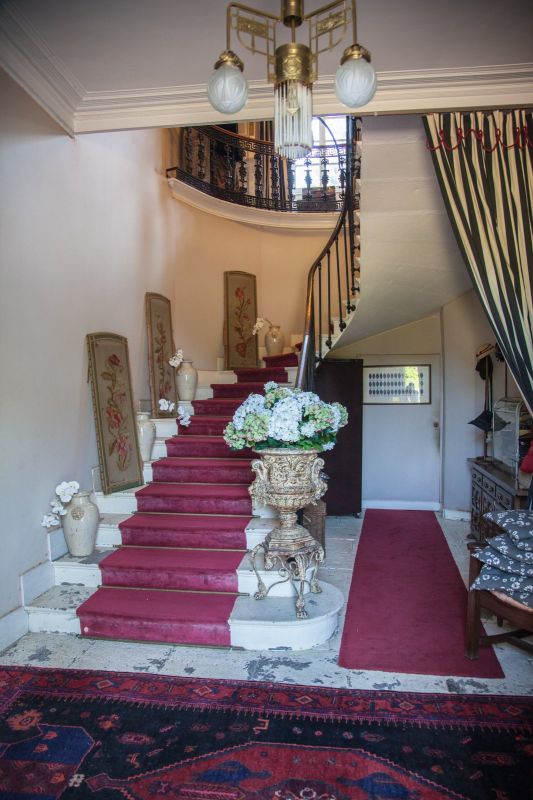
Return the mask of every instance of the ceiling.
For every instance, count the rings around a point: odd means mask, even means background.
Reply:
[[[497,0],[449,0],[442,4],[421,0],[357,0],[359,42],[371,50],[378,77],[378,93],[364,110],[361,213],[362,239],[362,300],[344,344],[428,315],[471,287],[448,223],[425,143],[420,114],[431,110],[526,106],[533,102],[533,5],[527,0],[504,4]],[[225,2],[218,0],[68,0],[0,0],[0,65],[71,135],[99,131],[229,121],[211,108],[206,99],[206,83],[216,58],[225,45]],[[265,80],[263,59],[238,50],[245,62],[251,97],[239,120],[272,117],[272,92]],[[333,93],[333,78],[341,48],[320,58],[320,77],[314,88],[315,113],[343,113]],[[258,0],[252,5],[279,14],[279,0]],[[307,11],[324,3],[308,1]]]

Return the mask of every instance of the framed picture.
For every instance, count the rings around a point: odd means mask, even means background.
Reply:
[[[107,494],[143,485],[143,470],[139,452],[136,423],[132,393],[127,338],[111,333],[93,333],[87,335],[87,342],[89,362],[89,377],[91,385],[102,491]]]
[[[148,348],[149,376],[152,412],[152,417],[161,417],[176,416],[175,412],[162,411],[159,407],[159,399],[165,399],[177,405],[176,376],[176,369],[169,364],[169,360],[175,351],[172,327],[171,308],[170,300],[162,295],[154,293],[145,293],[145,311],[147,330]]]
[[[380,366],[363,366],[363,404],[431,404],[431,365],[382,365]]]
[[[252,332],[257,317],[256,280],[255,275],[240,271],[225,271],[224,276],[224,299],[225,303],[224,334],[225,369],[256,367],[258,362],[258,346],[257,337]]]

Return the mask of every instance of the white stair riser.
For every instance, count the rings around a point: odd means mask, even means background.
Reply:
[[[106,525],[100,525],[97,532],[96,547],[101,548],[110,548],[120,546],[122,543],[121,535],[118,526]]]
[[[95,500],[101,513],[104,514],[132,514],[138,509],[134,492],[118,492],[113,494],[105,495],[101,493],[95,493]]]
[[[97,587],[101,585],[102,581],[101,571],[97,564],[86,564],[67,562],[59,562],[54,564],[55,580],[55,584],[75,584],[93,587]]]
[[[28,617],[29,631],[33,633],[45,632],[46,633],[55,633],[80,634],[81,632],[79,620],[74,610],[50,609],[34,607],[27,607]]]
[[[162,458],[166,458],[168,454],[166,446],[165,439],[156,439],[152,449],[152,460],[156,460]]]

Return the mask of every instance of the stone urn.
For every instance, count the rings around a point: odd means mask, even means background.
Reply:
[[[186,401],[191,401],[195,399],[198,377],[198,373],[191,360],[184,360],[181,364],[177,372],[176,378],[177,384],[177,388],[179,400]]]
[[[100,517],[99,508],[90,500],[91,492],[83,491],[75,494],[67,507],[67,512],[62,518],[62,526],[69,553],[74,556],[81,557],[90,555],[94,550]]]
[[[307,618],[303,596],[307,570],[312,565],[313,570],[309,588],[314,594],[321,591],[316,577],[318,566],[324,559],[324,550],[305,528],[297,523],[297,511],[319,500],[328,488],[322,472],[324,462],[316,450],[304,450],[296,448],[271,448],[260,451],[261,460],[254,460],[251,465],[257,477],[249,490],[255,504],[271,505],[278,512],[280,524],[269,533],[263,542],[252,551],[252,565],[258,581],[258,590],[255,595],[255,599],[262,599],[268,592],[256,569],[256,558],[261,549],[264,554],[264,564],[266,571],[277,566],[283,578],[292,582],[297,595],[296,604],[296,618]]]
[[[140,455],[143,462],[149,462],[151,459],[152,450],[156,435],[156,427],[154,422],[152,421],[148,412],[137,412],[136,415],[138,438]]]
[[[284,345],[285,341],[283,332],[280,325],[271,325],[265,336],[265,347],[269,356],[275,355],[279,355],[283,353]]]

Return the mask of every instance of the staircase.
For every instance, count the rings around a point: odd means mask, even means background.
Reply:
[[[238,406],[252,391],[262,391],[266,380],[288,382],[287,366],[294,375],[297,359],[292,353],[266,360],[267,368],[236,371],[237,383],[211,383],[213,398],[192,401],[193,413],[189,427],[178,426],[178,434],[165,440],[166,455],[151,463],[151,481],[137,491],[97,497],[104,518],[97,544],[120,544],[95,564],[92,557],[77,563],[70,556],[56,566],[57,577],[91,585],[74,588],[59,629],[81,633],[82,637],[217,647],[243,647],[250,649],[287,646],[293,649],[307,648],[330,637],[334,631],[343,599],[338,590],[325,584],[323,594],[308,599],[310,619],[295,620],[293,591],[288,584],[280,584],[265,601],[253,600],[256,582],[246,551],[262,540],[275,523],[270,509],[252,509],[248,488],[254,477],[250,464],[253,454],[249,451],[230,451],[221,434]],[[67,590],[56,587],[29,609],[31,630],[39,630],[58,623],[58,614],[44,620],[44,607],[48,602],[53,606]],[[111,535],[109,512],[135,510],[133,514],[121,519]],[[267,585],[279,579],[279,575],[260,571]],[[300,635],[293,635],[296,624]]]

